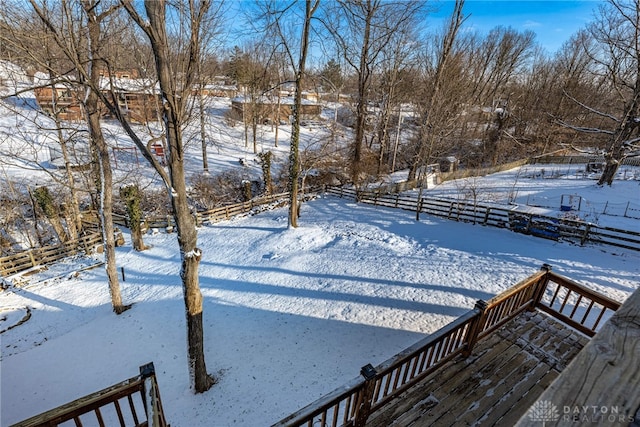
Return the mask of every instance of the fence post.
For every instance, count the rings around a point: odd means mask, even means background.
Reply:
[[[361,392],[359,393],[357,403],[354,423],[354,427],[364,427],[369,415],[375,387],[377,372],[371,364],[367,364],[361,368],[360,374],[365,378],[364,386]]]
[[[488,222],[491,209],[491,207],[487,206],[486,208],[485,215],[483,223],[485,226]]]
[[[467,335],[465,339],[466,346],[462,353],[463,357],[468,357],[471,353],[474,347],[478,340],[478,337],[482,329],[485,319],[485,313],[488,306],[487,302],[483,300],[477,300],[474,309],[478,312],[472,323],[470,325],[467,331]]]
[[[29,250],[28,253],[32,266],[33,267],[37,266],[36,265],[36,262],[33,253],[35,249],[31,249],[33,250]]]
[[[580,245],[583,247],[589,238],[589,236],[591,225],[591,224],[587,223],[583,234],[581,238]]]
[[[417,201],[416,217],[416,221],[419,221],[420,219],[420,213],[423,207],[423,201],[424,201],[422,197],[420,197]]]
[[[532,296],[532,301],[528,311],[534,311],[539,304],[543,296],[548,284],[549,280],[549,274],[552,270],[552,266],[546,263],[541,266],[541,270],[545,272],[545,273],[539,280],[535,287],[534,292]]]

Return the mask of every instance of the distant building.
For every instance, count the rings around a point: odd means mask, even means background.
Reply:
[[[69,82],[58,82],[52,83],[48,75],[44,73],[38,72],[34,76],[34,93],[38,104],[43,111],[51,115],[56,113],[61,120],[70,121],[78,121],[84,118],[84,112],[80,100],[83,93],[78,86]]]
[[[100,85],[101,91],[109,97],[115,97],[120,109],[130,121],[140,123],[146,123],[160,120],[161,93],[157,84],[154,80],[142,78],[139,78],[136,70],[118,70],[111,76],[106,73],[101,73]],[[110,118],[115,118],[107,108],[103,106],[103,117]]]
[[[217,97],[232,98],[236,97],[238,93],[238,89],[236,85],[231,82],[224,76],[215,76],[212,80],[204,85],[196,87],[192,90],[192,95],[196,96],[200,93],[205,96]]]
[[[232,99],[231,112],[232,117],[238,120],[244,120],[244,118],[257,117],[259,122],[264,123],[268,123],[277,121],[282,122],[291,123],[292,119],[292,113],[294,102],[294,98],[289,96],[279,98],[273,97],[262,96],[254,99],[247,97],[237,97]],[[301,110],[301,120],[314,120],[319,118],[321,113],[321,105],[314,101],[302,99]]]
[[[111,99],[116,101],[124,115],[132,122],[145,123],[159,120],[159,114],[161,102],[160,92],[153,80],[139,78],[136,70],[119,70],[110,75],[105,72],[101,73],[100,80],[100,90]],[[52,115],[55,111],[62,120],[76,121],[82,120],[84,116],[81,100],[84,95],[84,90],[80,84],[76,84],[74,78],[68,78],[63,82],[52,83],[48,75],[41,73],[36,73],[34,79],[36,99],[41,109]],[[104,104],[101,109],[102,116],[106,118],[115,118]]]

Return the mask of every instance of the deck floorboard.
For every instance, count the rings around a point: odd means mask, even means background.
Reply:
[[[589,339],[542,313],[536,311],[522,313],[495,332],[479,342],[469,357],[458,356],[371,415],[366,426],[376,427],[471,426],[503,426],[515,423],[584,346]]]

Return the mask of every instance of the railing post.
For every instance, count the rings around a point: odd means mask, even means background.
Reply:
[[[466,346],[462,353],[463,357],[468,357],[472,352],[474,347],[478,340],[478,337],[482,329],[485,319],[485,314],[488,304],[485,300],[477,300],[474,309],[478,311],[477,315],[473,321],[470,325],[465,340]]]
[[[371,364],[367,364],[361,368],[360,374],[365,378],[365,384],[358,396],[357,406],[354,423],[354,427],[364,427],[369,416],[375,387],[377,372]]]
[[[549,264],[545,263],[541,266],[541,270],[546,273],[541,277],[536,285],[534,292],[532,296],[532,301],[528,311],[534,311],[539,304],[544,294],[548,284],[549,280],[549,274],[553,267]]]
[[[144,405],[147,416],[147,425],[150,427],[163,427],[164,421],[161,404],[159,400],[159,393],[157,389],[157,383],[155,377],[155,370],[153,362],[147,364],[140,367],[140,375],[143,380],[143,387],[142,392]]]

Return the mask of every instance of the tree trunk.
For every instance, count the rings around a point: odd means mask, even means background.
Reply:
[[[202,92],[204,88],[202,84],[200,88],[199,101],[200,132],[202,153],[203,170],[208,173],[207,143],[206,138],[205,113],[205,109],[204,96]]]
[[[365,26],[360,57],[360,63],[358,71],[358,89],[356,111],[355,134],[352,167],[352,182],[357,186],[360,182],[362,167],[362,148],[365,135],[365,131],[368,99],[367,92],[370,74],[368,70],[369,52],[369,48],[372,14],[367,14],[365,22]]]
[[[71,212],[73,224],[69,223],[68,226],[72,239],[76,238],[82,229],[82,219],[79,206],[77,193],[75,187],[75,183],[72,170],[72,166],[67,148],[67,142],[62,132],[63,126],[59,118],[58,111],[56,107],[57,103],[57,94],[56,90],[52,90],[52,96],[54,115],[54,119],[56,126],[57,137],[60,145],[61,151],[65,165],[65,173],[71,196]],[[50,80],[53,81],[53,76],[50,71],[49,76]],[[73,235],[72,229],[75,229],[75,237]]]
[[[312,6],[312,0],[305,0],[305,17],[301,41],[301,48],[297,72],[295,82],[295,89],[294,104],[292,113],[293,117],[289,162],[289,179],[290,204],[288,221],[290,227],[297,227],[297,222],[299,214],[298,196],[299,188],[298,182],[300,173],[299,148],[301,111],[302,99],[302,81],[305,71],[305,67],[308,50],[308,44],[311,21],[314,12],[318,5],[319,0],[315,0]]]
[[[188,364],[193,387],[196,393],[201,393],[209,389],[216,381],[207,372],[204,353],[203,311],[202,296],[199,285],[198,269],[202,254],[197,247],[197,233],[194,219],[190,212],[188,203],[183,159],[184,155],[182,136],[182,119],[187,95],[193,82],[193,76],[186,75],[183,90],[179,91],[176,86],[169,50],[169,41],[166,31],[165,2],[158,0],[145,0],[145,7],[149,24],[145,24],[130,4],[124,6],[146,33],[152,45],[158,78],[164,102],[163,114],[166,130],[170,184],[170,197],[178,234],[178,240],[182,262],[180,276],[182,280],[187,326],[188,352]],[[192,17],[191,26],[190,61],[199,60],[199,21]],[[200,12],[205,12],[208,4],[202,3]]]
[[[190,212],[187,199],[184,169],[182,161],[183,155],[179,118],[175,115],[171,109],[165,109],[167,128],[167,138],[170,149],[169,158],[169,164],[172,188],[171,201],[178,234],[178,240],[182,262],[182,267],[180,275],[182,280],[187,324],[188,356],[189,369],[195,391],[201,393],[209,389],[215,382],[214,378],[207,373],[204,354],[203,307],[198,272],[202,253],[197,247],[197,233],[194,219]]]
[[[640,78],[636,83],[633,100],[627,104],[625,117],[620,123],[619,128],[615,131],[605,155],[605,168],[598,182],[600,186],[606,184],[611,187],[620,164],[625,156],[625,143],[631,139],[634,132],[640,127],[640,123],[637,121],[638,111],[640,107],[638,103],[640,99]]]
[[[127,215],[129,220],[129,227],[131,231],[132,247],[137,251],[142,251],[147,249],[147,247],[144,243],[142,235],[142,229],[141,225],[142,221],[142,211],[140,205],[141,196],[140,195],[140,191],[137,185],[129,185],[120,188],[120,197],[126,206]]]
[[[100,123],[99,95],[93,90],[88,90],[84,102],[86,118],[89,130],[90,140],[97,154],[100,177],[100,197],[99,216],[101,221],[105,251],[105,265],[111,297],[113,310],[117,314],[121,314],[131,306],[124,306],[122,302],[116,264],[115,241],[112,210],[113,204],[113,182],[108,147],[104,138]],[[87,21],[89,41],[90,67],[89,77],[94,88],[98,86],[100,78],[97,59],[100,58],[101,28],[101,21],[96,14],[94,4],[86,0],[83,5],[87,14]]]

